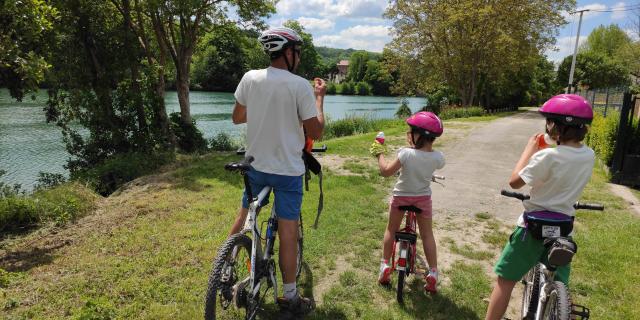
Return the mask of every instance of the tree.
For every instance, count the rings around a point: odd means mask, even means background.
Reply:
[[[577,53],[576,60],[576,65],[574,75],[574,81],[573,86],[578,85],[588,86],[591,89],[613,87],[627,85],[629,82],[628,71],[624,65],[613,59],[607,58],[604,54],[592,51],[586,51]],[[572,56],[566,56],[559,66],[557,76],[557,83],[564,85],[568,84],[569,71],[571,64]]]
[[[48,48],[48,39],[52,33],[53,26],[58,15],[57,10],[47,2],[38,0],[24,0],[22,1],[0,1],[0,53],[0,85],[7,86],[12,97],[20,101],[27,92],[37,90],[39,83],[44,80],[46,72],[51,65],[47,62]]]
[[[480,81],[495,81],[507,73],[517,71],[533,56],[542,51],[554,42],[558,27],[566,22],[560,12],[570,10],[576,4],[570,0],[546,0],[518,1],[512,0],[479,2],[468,0],[453,2],[441,0],[414,1],[398,0],[392,2],[385,13],[386,17],[394,21],[395,37],[390,47],[399,54],[408,57],[402,60],[410,64],[403,67],[403,72],[410,72],[402,79],[413,81],[409,86],[425,92],[444,84],[456,90],[463,104],[470,105],[478,101]]]
[[[309,79],[322,75],[321,58],[317,52],[313,43],[313,38],[311,34],[305,32],[303,27],[297,20],[290,20],[284,23],[284,26],[292,29],[297,32],[303,39],[304,44],[303,44],[301,52],[301,61],[297,70],[297,74],[304,78]]]
[[[358,82],[363,80],[365,75],[367,66],[367,62],[369,58],[368,52],[364,51],[355,51],[351,56],[349,60],[349,66],[347,74],[347,78],[349,81]]]
[[[190,74],[191,61],[199,38],[203,30],[209,28],[215,28],[227,21],[227,12],[230,7],[235,8],[236,15],[240,20],[258,28],[263,26],[261,18],[275,12],[275,3],[270,0],[197,0],[188,1],[174,0],[134,0],[135,18],[130,20],[130,27],[137,35],[141,43],[143,43],[148,56],[152,55],[151,51],[154,47],[158,50],[159,62],[162,69],[168,55],[173,62],[176,74],[176,86],[180,107],[181,119],[185,125],[190,125],[192,121],[190,111],[189,96]],[[124,16],[125,6],[130,0],[110,0]],[[146,29],[150,26],[153,32],[151,37]],[[155,42],[152,48],[152,38]]]
[[[613,24],[606,26],[601,25],[593,30],[591,32],[587,38],[586,42],[583,44],[581,49],[594,52],[599,53],[609,58],[614,58],[621,49],[631,43],[631,41],[627,34],[617,25]]]
[[[367,61],[366,70],[363,80],[371,85],[372,94],[377,95],[386,96],[390,94],[390,88],[393,80],[391,76],[382,63],[374,60]]]
[[[245,55],[242,44],[244,35],[234,24],[228,24],[219,27],[204,36],[200,48],[194,57],[193,77],[194,83],[204,90],[230,92],[234,90],[245,71]]]

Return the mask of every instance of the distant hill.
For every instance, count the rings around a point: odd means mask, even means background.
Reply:
[[[324,63],[330,63],[336,62],[340,60],[348,60],[353,52],[360,51],[364,50],[348,49],[343,49],[324,47],[315,47],[317,53],[321,56]],[[371,52],[367,51],[371,59],[379,60],[382,55],[379,53]]]

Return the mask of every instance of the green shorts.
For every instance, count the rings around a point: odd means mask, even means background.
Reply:
[[[523,236],[526,229],[521,227],[517,227],[510,237],[508,242],[503,251],[494,269],[497,275],[507,280],[515,281],[519,281],[536,263],[540,262],[547,263],[547,257],[548,249],[543,246],[543,241],[532,238],[528,232]],[[563,282],[566,285],[568,285],[570,270],[570,265],[558,267],[555,276],[555,280]]]

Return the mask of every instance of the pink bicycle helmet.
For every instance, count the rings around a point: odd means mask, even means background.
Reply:
[[[554,121],[558,121],[563,124],[567,125],[578,126],[591,123],[593,118],[593,111],[591,106],[588,101],[579,95],[571,94],[561,94],[553,97],[548,100],[540,107],[539,112],[545,117]]]
[[[412,128],[412,132],[416,132],[424,136],[437,137],[441,136],[443,132],[443,124],[439,117],[431,112],[422,111],[414,114],[406,120],[406,123]]]

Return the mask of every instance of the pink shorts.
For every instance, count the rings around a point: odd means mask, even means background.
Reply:
[[[399,208],[399,206],[407,206],[412,205],[422,210],[422,212],[418,215],[428,218],[432,218],[432,203],[431,196],[393,196],[390,202],[390,214],[403,213]]]

